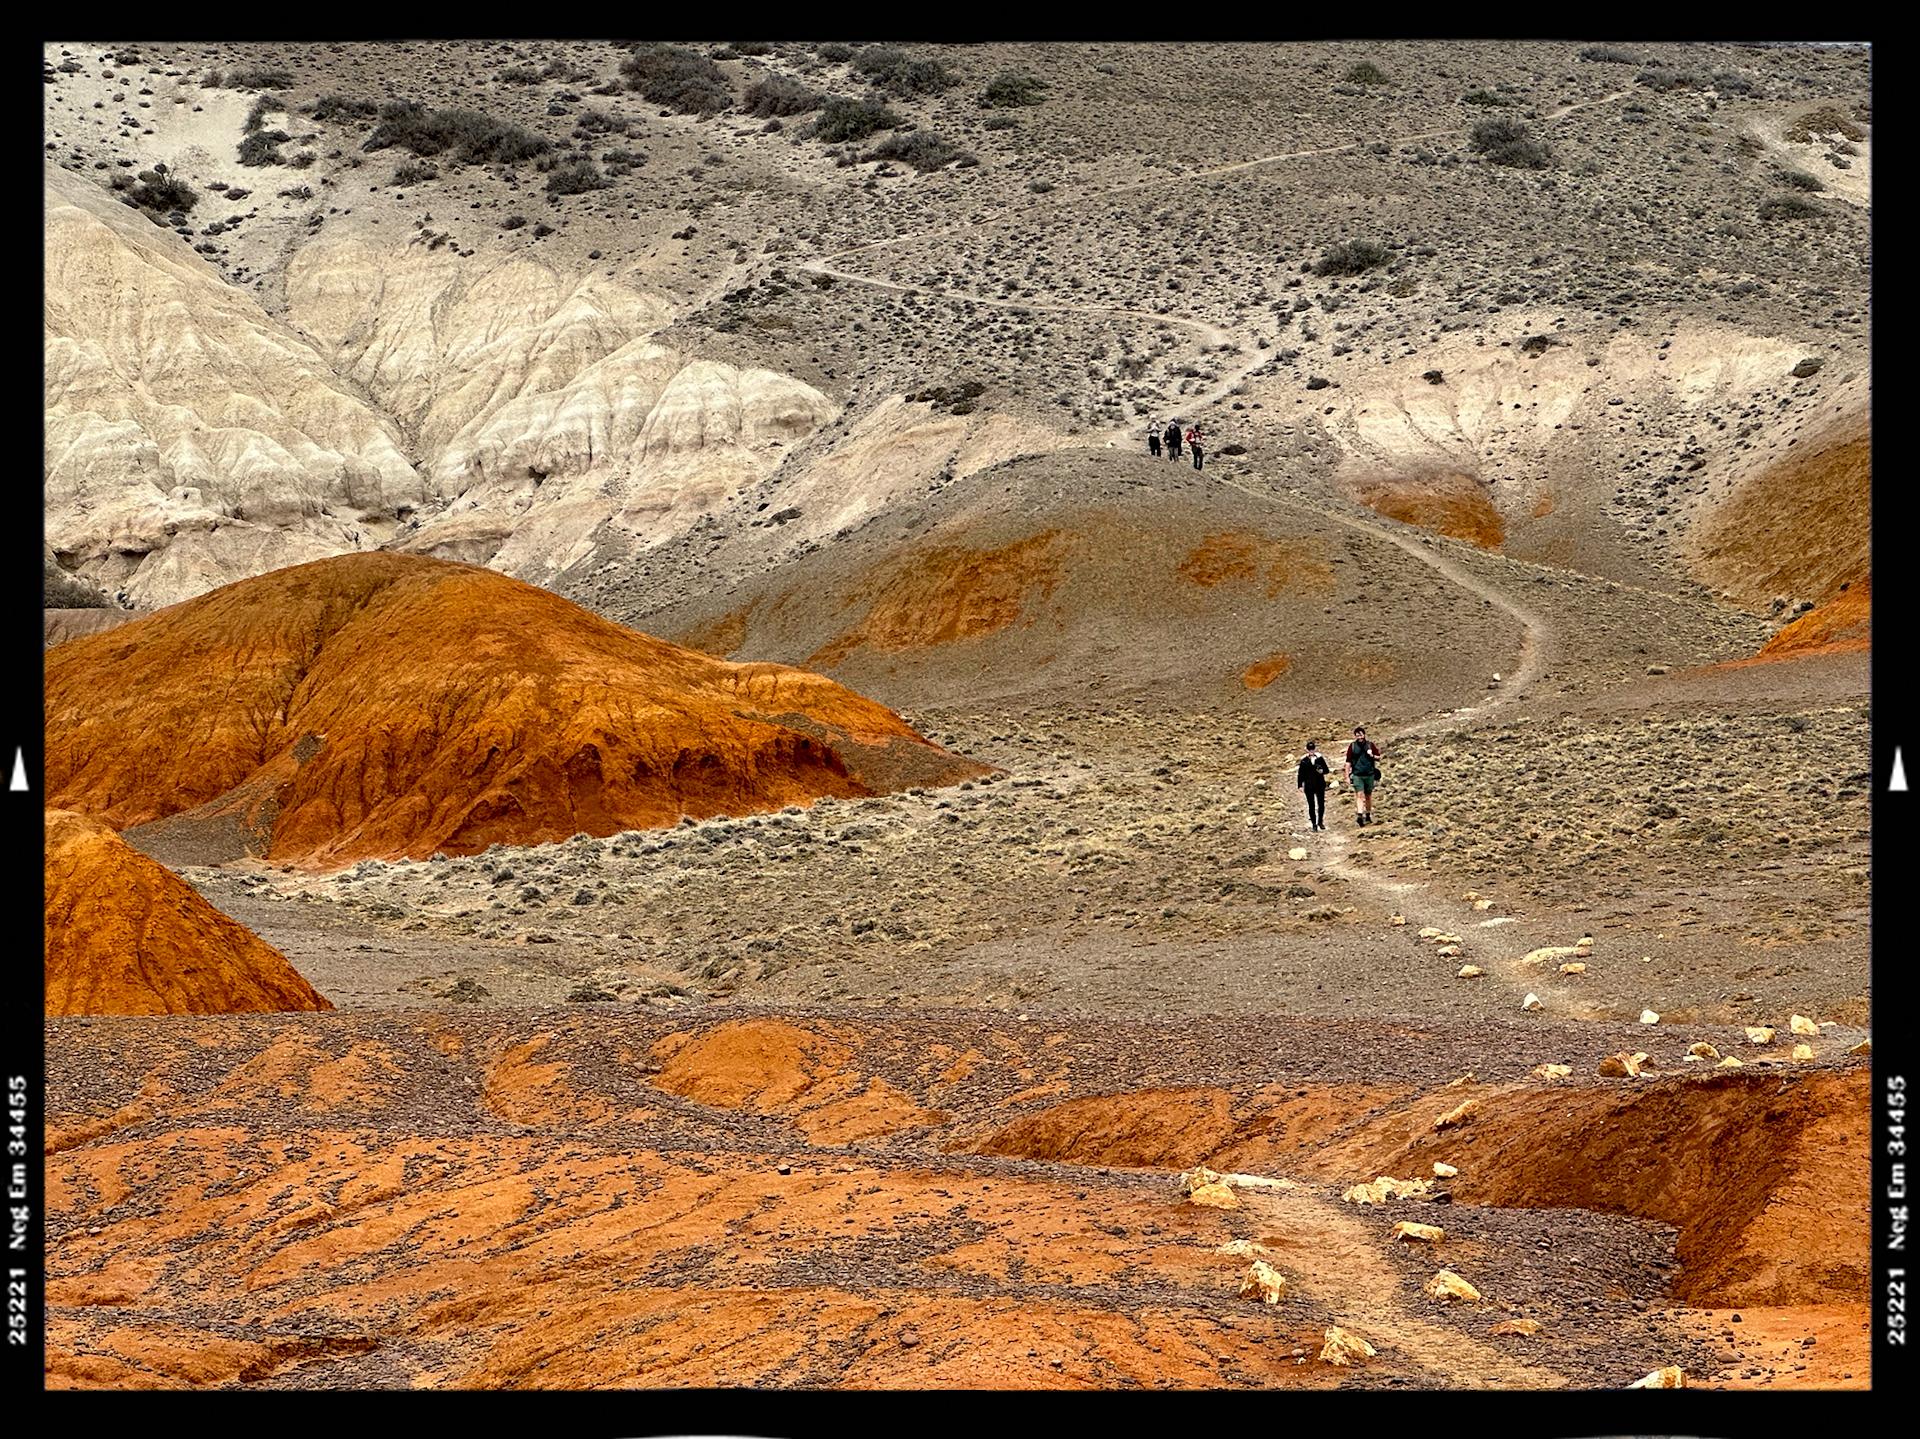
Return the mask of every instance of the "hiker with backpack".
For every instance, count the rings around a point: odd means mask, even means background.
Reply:
[[[1181,449],[1181,432],[1178,419],[1169,421],[1164,433],[1163,438],[1168,458],[1175,460],[1179,460]]]
[[[1162,434],[1158,421],[1151,421],[1147,438],[1150,456],[1159,458],[1162,448]]]
[[[1324,830],[1325,794],[1330,771],[1326,759],[1317,750],[1317,741],[1309,741],[1297,771],[1297,788],[1303,791],[1306,799],[1311,830]]]
[[[1193,467],[1197,470],[1202,469],[1203,452],[1202,448],[1203,432],[1197,424],[1188,430],[1185,437],[1187,445],[1192,455]]]
[[[1356,820],[1361,826],[1372,823],[1371,796],[1380,776],[1379,758],[1381,753],[1378,746],[1367,739],[1364,726],[1356,726],[1353,731],[1354,739],[1347,748],[1343,775],[1349,778],[1356,795],[1357,812]]]

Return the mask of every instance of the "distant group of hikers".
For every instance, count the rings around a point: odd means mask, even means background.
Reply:
[[[1379,761],[1381,753],[1378,745],[1368,740],[1364,726],[1355,726],[1354,738],[1346,750],[1342,773],[1350,782],[1356,796],[1356,822],[1363,826],[1372,823],[1371,804],[1373,791],[1380,777]],[[1316,741],[1309,740],[1297,771],[1297,788],[1304,792],[1311,829],[1324,831],[1325,796],[1330,770],[1327,760],[1319,753]]]
[[[1150,422],[1147,436],[1150,455],[1157,457],[1164,452],[1169,459],[1178,460],[1182,452],[1183,434],[1178,419],[1171,419],[1164,424],[1157,420]],[[1184,431],[1184,444],[1191,454],[1194,469],[1202,469],[1204,434],[1198,423]]]

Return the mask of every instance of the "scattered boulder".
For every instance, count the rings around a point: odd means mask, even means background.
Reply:
[[[1458,957],[1462,952],[1462,947],[1458,944],[1448,944],[1439,948],[1437,952],[1439,957],[1448,958]]]
[[[1439,1227],[1408,1221],[1402,1221],[1395,1224],[1391,1236],[1396,1240],[1406,1240],[1426,1242],[1437,1242],[1444,1238],[1444,1231]]]
[[[1466,978],[1481,977],[1484,972],[1480,967],[1468,964],[1459,970],[1457,977]]]
[[[1473,901],[1473,908],[1477,911],[1484,911],[1491,908],[1495,902],[1489,898],[1478,898]]]
[[[1532,1076],[1543,1079],[1556,1079],[1570,1077],[1573,1072],[1571,1066],[1558,1064],[1543,1064],[1536,1067],[1532,1072]]]
[[[1684,1372],[1679,1366],[1667,1366],[1653,1372],[1627,1386],[1631,1389],[1646,1388],[1685,1388]]]
[[[1177,1182],[1181,1193],[1189,1195],[1198,1189],[1223,1183],[1223,1176],[1201,1165],[1179,1175]]]
[[[1451,1270],[1441,1269],[1423,1287],[1423,1292],[1436,1299],[1458,1299],[1470,1302],[1479,1302],[1482,1297],[1478,1290]]]
[[[1374,1356],[1377,1352],[1374,1347],[1361,1337],[1334,1325],[1324,1332],[1324,1345],[1319,1357],[1324,1362],[1343,1367],[1351,1365],[1356,1360]]]
[[[1791,1058],[1796,1061],[1807,1062],[1815,1059],[1815,1053],[1811,1046],[1803,1043],[1794,1046],[1791,1052]]]
[[[1639,1019],[1639,1023],[1651,1025],[1659,1023],[1660,1017],[1658,1013],[1649,1009],[1643,1009]]]
[[[1644,1053],[1629,1054],[1621,1051],[1603,1060],[1598,1067],[1598,1073],[1604,1077],[1638,1077],[1645,1069],[1653,1067],[1649,1063],[1649,1056]]]
[[[1819,1035],[1819,1026],[1815,1021],[1796,1013],[1790,1017],[1789,1027],[1792,1034],[1813,1037]]]
[[[1519,1318],[1504,1321],[1491,1327],[1489,1333],[1495,1335],[1533,1335],[1539,1333],[1541,1326],[1538,1321],[1528,1318]]]
[[[1772,1044],[1776,1034],[1776,1030],[1770,1027],[1760,1026],[1749,1026],[1744,1030],[1750,1043],[1756,1046],[1764,1046]]]
[[[1482,1109],[1478,1099],[1468,1099],[1451,1111],[1435,1120],[1433,1128],[1437,1131],[1464,1125],[1479,1115]]]
[[[1743,1067],[1743,1062],[1731,1055],[1727,1055],[1721,1059],[1716,1067]]]
[[[1459,1172],[1456,1167],[1436,1160],[1432,1165],[1434,1176],[1441,1178],[1447,1178],[1456,1177]]]
[[[1689,1048],[1687,1058],[1697,1060],[1716,1060],[1720,1058],[1719,1052],[1709,1043],[1702,1041],[1696,1043]]]
[[[1421,1196],[1431,1191],[1433,1183],[1431,1179],[1409,1180],[1380,1175],[1375,1180],[1349,1187],[1341,1196],[1344,1202],[1363,1204],[1378,1204],[1397,1198]]]
[[[1303,847],[1294,847],[1289,849],[1288,854],[1289,859],[1296,861],[1305,860],[1308,856],[1308,851]]]
[[[1284,1276],[1263,1261],[1255,1260],[1243,1276],[1239,1292],[1241,1297],[1250,1298],[1264,1304],[1276,1304],[1286,1295],[1287,1282]]]
[[[1197,1187],[1188,1194],[1188,1202],[1206,1207],[1230,1210],[1242,1207],[1240,1202],[1231,1189],[1225,1183],[1213,1183]]]

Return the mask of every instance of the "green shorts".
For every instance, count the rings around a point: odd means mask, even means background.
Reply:
[[[1350,777],[1353,790],[1358,792],[1370,794],[1374,789],[1379,777],[1377,775],[1365,776],[1355,774]]]

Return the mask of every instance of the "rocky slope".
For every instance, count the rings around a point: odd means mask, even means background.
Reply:
[[[106,826],[71,811],[49,810],[45,819],[45,1003],[47,1015],[116,1014],[214,1014],[332,1009],[277,950],[209,905],[183,880],[125,843]]]
[[[473,853],[497,842],[526,844],[665,825],[713,814],[775,810],[825,795],[856,796],[983,775],[987,769],[922,741],[892,713],[820,677],[774,665],[729,665],[616,626],[544,591],[483,569],[403,554],[364,554],[321,561],[244,582],[50,652],[46,675],[48,791],[56,803],[112,822],[154,855],[203,864],[253,853],[287,864],[334,867],[364,858]]]

